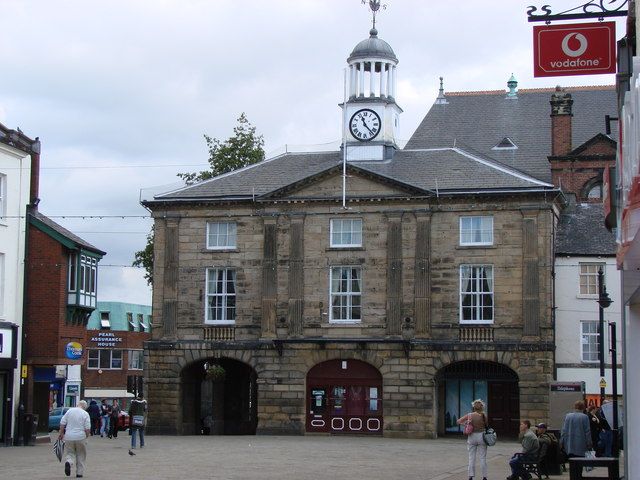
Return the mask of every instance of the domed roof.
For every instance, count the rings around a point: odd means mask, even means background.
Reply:
[[[385,41],[377,37],[377,30],[373,27],[370,31],[370,37],[358,43],[351,53],[347,60],[349,62],[356,59],[363,58],[382,58],[391,60],[398,63],[398,60],[390,45]]]

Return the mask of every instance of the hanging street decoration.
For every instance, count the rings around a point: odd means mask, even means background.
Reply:
[[[534,52],[534,77],[583,75],[616,73],[616,55],[615,22],[596,22],[592,23],[534,26],[533,30]]]

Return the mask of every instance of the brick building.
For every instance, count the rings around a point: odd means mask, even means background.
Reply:
[[[39,414],[39,429],[46,430],[49,410],[55,405],[74,406],[79,398],[81,385],[81,366],[84,361],[83,351],[88,317],[97,306],[98,263],[105,253],[38,212],[36,208],[30,208],[27,215],[28,224],[26,266],[26,302],[24,322],[23,351],[24,363],[27,367],[27,376],[21,399],[25,411]]]
[[[618,364],[622,358],[621,304],[617,300],[621,295],[621,285],[615,258],[617,247],[614,234],[605,228],[604,192],[604,180],[615,165],[617,145],[613,139],[618,137],[617,121],[611,122],[611,134],[602,131],[589,138],[573,138],[573,109],[575,103],[571,92],[558,89],[552,96],[552,123],[555,134],[551,155],[549,159],[554,183],[561,188],[568,201],[559,219],[555,248],[556,256],[555,274],[556,379],[562,382],[584,381],[588,405],[600,405],[600,379],[606,378],[605,395],[613,393],[609,349],[609,322],[616,323],[618,333]],[[599,367],[599,343],[598,270],[603,270],[607,292],[614,301],[604,312],[605,329],[603,336],[606,367],[605,374],[601,377]],[[611,108],[600,115],[602,130],[606,130],[605,114],[615,115],[615,92],[614,87],[590,87],[602,91],[601,95],[609,97]],[[617,384],[622,391],[622,368],[617,371]],[[556,429],[560,425],[550,425]]]
[[[82,366],[83,398],[106,399],[110,401],[117,398],[123,406],[128,398],[133,398],[135,394],[143,389],[143,343],[151,338],[151,306],[116,302],[100,302],[89,318],[84,344],[86,348],[85,362]]]
[[[156,433],[193,434],[210,428],[214,433],[365,433],[407,437],[428,437],[460,431],[454,420],[467,412],[472,398],[487,399],[490,423],[503,435],[516,434],[520,417],[544,422],[548,411],[548,388],[554,365],[553,283],[554,245],[557,220],[565,199],[553,183],[548,157],[552,146],[551,89],[518,91],[515,79],[509,80],[508,91],[445,93],[442,85],[438,98],[403,150],[395,140],[401,110],[396,101],[397,56],[372,28],[369,37],[358,44],[349,57],[348,99],[344,104],[343,144],[340,151],[283,155],[143,202],[155,218],[155,245],[152,340],[145,344],[146,393],[150,405],[149,430]],[[609,98],[598,89],[572,92],[582,112],[573,119],[574,136],[590,138],[600,131],[592,113],[608,109]]]

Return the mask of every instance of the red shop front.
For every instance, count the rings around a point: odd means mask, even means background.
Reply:
[[[352,434],[366,434],[383,435],[382,377],[379,371],[370,364],[357,360],[337,360],[324,361],[310,369],[307,375],[307,409],[306,432],[318,432]]]

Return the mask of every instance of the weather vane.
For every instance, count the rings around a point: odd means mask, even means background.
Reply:
[[[370,9],[372,13],[373,21],[373,29],[375,29],[376,17],[377,12],[379,11],[382,6],[383,11],[384,10],[386,9],[386,4],[381,4],[381,0],[362,0],[362,4],[364,4],[368,3]]]

